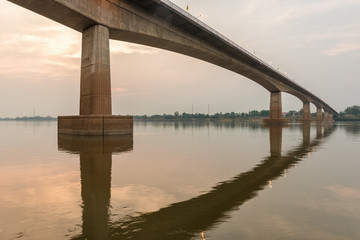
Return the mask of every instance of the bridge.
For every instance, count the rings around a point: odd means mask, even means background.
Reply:
[[[270,92],[270,113],[268,118],[263,121],[267,123],[280,123],[288,121],[282,118],[282,104],[281,93],[284,92],[295,96],[303,102],[303,121],[310,121],[310,103],[314,104],[317,110],[316,121],[331,121],[336,111],[324,101],[242,47],[233,42],[174,4],[167,0],[26,0],[7,0],[12,2],[62,24],[82,33],[82,45],[80,91],[80,116],[74,116],[58,117],[58,133],[85,135],[106,135],[127,133],[132,132],[132,117],[112,116],[111,97],[109,39],[125,41],[154,47],[182,54],[208,62],[237,73],[259,84]]]

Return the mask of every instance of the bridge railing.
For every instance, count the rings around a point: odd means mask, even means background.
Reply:
[[[272,66],[249,51],[245,48],[239,45],[220,33],[189,13],[175,4],[168,0],[159,0],[163,3],[169,6],[174,10],[183,15],[192,21],[204,28],[208,31],[212,33],[234,47],[237,48],[252,58],[256,59],[257,61],[271,69],[274,70],[280,74],[289,81],[293,82],[288,76],[284,74],[280,71]]]
[[[283,73],[279,70],[249,51],[245,48],[239,45],[220,33],[186,11],[175,4],[168,0],[158,0],[159,2],[164,4],[169,7],[174,11],[183,16],[189,20],[205,29],[230,45],[235,48],[239,50],[247,55],[251,58],[254,59],[263,65],[274,71],[280,75],[289,82],[294,85],[300,88],[313,98],[325,105],[330,109],[332,109],[335,113],[336,111],[334,110],[320,98],[316,96],[309,91],[305,89],[295,82],[287,75]]]

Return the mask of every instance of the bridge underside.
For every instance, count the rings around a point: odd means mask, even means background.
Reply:
[[[112,39],[137,43],[175,52],[209,62],[244,76],[264,87],[271,93],[270,118],[274,121],[278,120],[282,123],[281,108],[281,92],[286,92],[295,96],[305,103],[310,102],[330,113],[337,113],[330,106],[317,97],[253,55],[235,44],[185,12],[168,2],[153,0],[76,0],[8,0],[56,21],[82,33],[83,37],[82,65],[81,70],[80,116],[86,115],[111,115],[110,68],[108,38]],[[277,93],[279,93],[277,103],[273,102]],[[103,29],[96,35],[99,29]],[[93,48],[98,50],[92,52]]]

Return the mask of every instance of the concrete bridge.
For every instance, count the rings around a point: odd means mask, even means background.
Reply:
[[[267,89],[270,93],[270,116],[264,122],[287,122],[282,117],[282,107],[281,92],[289,93],[299,98],[303,103],[303,121],[310,121],[310,103],[314,104],[317,109],[316,121],[331,120],[336,111],[325,102],[268,64],[203,23],[188,13],[167,0],[47,0],[8,0],[21,6],[69,27],[83,34],[82,43],[80,106],[80,116],[59,117],[58,129],[60,133],[87,135],[101,135],[126,133],[132,130],[132,117],[126,117],[112,116],[109,44],[109,39],[125,41],[146,45],[179,53],[208,62],[237,73],[250,79]],[[324,120],[322,112],[324,110]]]

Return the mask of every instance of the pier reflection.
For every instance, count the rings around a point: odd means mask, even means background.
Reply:
[[[316,139],[310,140],[310,125],[302,125],[303,141],[296,147],[287,152],[282,154],[282,136],[283,126],[269,126],[270,155],[248,172],[242,173],[227,181],[219,183],[209,192],[188,200],[172,204],[155,212],[145,213],[135,216],[129,216],[115,220],[109,221],[109,209],[111,182],[111,154],[115,152],[130,151],[133,147],[132,136],[120,141],[116,139],[109,141],[103,137],[96,140],[89,138],[79,138],[59,136],[59,150],[80,154],[80,160],[83,208],[83,219],[82,234],[71,239],[145,239],[149,240],[170,239],[191,239],[195,236],[199,237],[205,231],[210,230],[226,219],[232,212],[243,204],[257,196],[261,190],[267,187],[269,183],[286,173],[287,169],[293,167],[324,141],[334,130],[332,125],[324,126],[324,133],[321,126],[316,128]]]
[[[94,136],[90,137],[80,136],[64,135],[58,134],[58,150],[80,155],[81,186],[82,208],[83,206],[82,219],[82,235],[73,239],[109,239],[110,235],[109,220],[109,210],[111,194],[111,178],[112,154],[130,151],[133,149],[133,135],[113,136]]]
[[[288,127],[287,126],[277,125],[268,125],[264,127],[267,127],[269,130],[270,148],[270,156],[273,157],[281,157],[282,147],[282,131],[284,127]]]
[[[310,122],[303,122],[302,125],[302,130],[303,140],[303,144],[306,145],[310,144],[310,137],[311,139],[310,130],[311,126]]]

